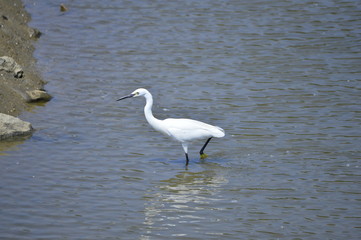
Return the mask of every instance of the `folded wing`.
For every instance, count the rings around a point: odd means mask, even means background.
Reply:
[[[191,119],[176,119],[171,118],[163,120],[164,125],[166,129],[166,134],[181,142],[186,142],[200,139],[204,139],[214,137],[220,138],[225,136],[224,130],[222,128]]]

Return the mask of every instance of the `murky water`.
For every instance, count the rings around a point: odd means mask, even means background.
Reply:
[[[0,169],[0,239],[342,239],[357,239],[361,234],[361,86],[361,4],[357,1],[126,1],[64,1],[70,11],[59,13],[59,2],[26,0],[26,6],[33,16],[32,24],[44,33],[37,45],[36,55],[40,71],[49,82],[47,89],[55,98],[50,102],[21,117],[32,122],[37,131],[30,139],[15,143],[1,144]],[[184,166],[185,161],[181,144],[170,141],[149,127],[143,115],[144,99],[132,99],[116,102],[117,98],[131,92],[138,87],[147,87],[155,97],[154,113],[158,118],[183,117],[198,119],[225,128],[226,138],[212,140],[206,151],[209,156],[205,161],[199,160],[198,152],[203,143],[196,143],[190,147],[191,164],[187,170]]]

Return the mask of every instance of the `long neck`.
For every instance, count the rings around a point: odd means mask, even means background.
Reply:
[[[146,119],[151,126],[156,129],[158,129],[158,124],[160,120],[154,117],[152,112],[153,100],[152,95],[149,93],[148,93],[144,95],[144,96],[146,100],[146,104],[144,108],[144,112]]]

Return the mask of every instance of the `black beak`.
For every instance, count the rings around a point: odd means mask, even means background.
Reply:
[[[118,101],[128,98],[134,97],[135,94],[131,94],[127,95],[115,101]]]

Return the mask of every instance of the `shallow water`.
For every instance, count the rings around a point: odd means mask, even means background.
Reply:
[[[69,12],[59,13],[59,4],[48,1],[25,0],[27,10],[33,15],[31,25],[43,31],[35,53],[40,71],[49,82],[46,88],[55,97],[52,101],[20,117],[33,123],[37,130],[30,139],[0,145],[0,238],[5,239],[314,239],[357,239],[361,233],[361,153],[360,58],[361,40],[361,5],[356,1],[189,1],[175,2],[153,1],[67,1]],[[154,113],[158,118],[183,117],[196,119],[220,126],[226,130],[226,137],[212,140],[206,150],[209,157],[203,161],[197,156],[202,142],[194,143],[190,148],[191,162],[187,170],[181,145],[164,137],[150,128],[143,116],[144,99],[115,100],[139,87],[146,87],[154,94]]]

